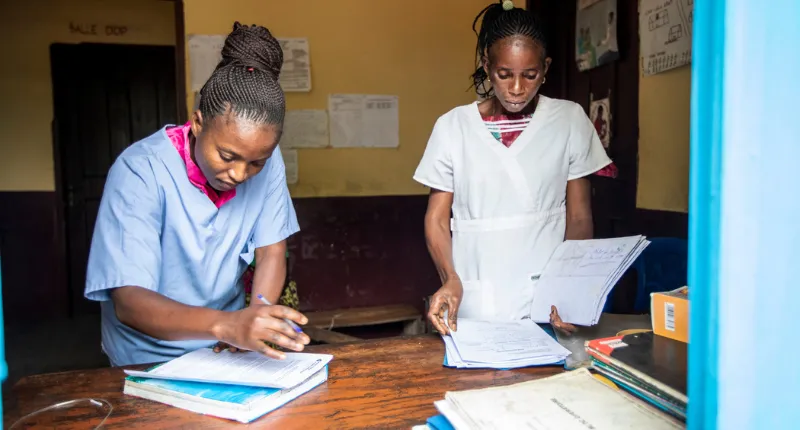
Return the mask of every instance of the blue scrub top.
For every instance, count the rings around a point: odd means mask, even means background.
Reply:
[[[295,212],[287,187],[283,160],[278,147],[259,174],[237,187],[235,197],[219,208],[199,189],[189,181],[185,164],[165,133],[166,127],[155,134],[128,147],[113,164],[108,174],[95,226],[89,258],[85,291],[86,298],[101,302],[102,318],[102,347],[114,366],[167,361],[195,349],[212,345],[215,341],[166,341],[153,338],[121,323],[116,317],[109,290],[124,286],[137,286],[151,290],[184,304],[228,311],[244,308],[244,291],[240,279],[248,264],[253,260],[255,249],[282,241],[299,230]]]

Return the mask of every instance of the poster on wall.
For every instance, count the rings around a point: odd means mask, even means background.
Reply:
[[[326,110],[307,109],[305,110],[287,110],[284,122],[283,130],[280,142],[281,148],[325,148],[329,146],[329,137],[328,116]]]
[[[584,71],[616,61],[619,57],[619,51],[617,37],[617,0],[599,0],[580,10],[581,0],[577,0],[579,9],[576,15],[576,62],[579,70]]]
[[[298,163],[298,151],[291,149],[281,149],[282,156],[285,166],[285,171],[287,184],[293,185],[297,183],[299,174]]]
[[[390,95],[333,94],[329,96],[330,147],[339,148],[350,147],[395,148],[399,147],[399,105],[398,96]]]
[[[280,84],[284,91],[289,92],[307,92],[311,91],[310,52],[307,38],[277,38],[283,50],[283,63],[280,78]]]
[[[284,91],[289,92],[307,92],[311,90],[311,80],[308,39],[304,38],[277,38],[284,52],[284,58],[279,81]],[[221,60],[221,51],[225,41],[226,35],[189,35],[187,39],[187,47],[189,58],[189,72],[191,87],[191,91],[199,91],[211,75]]]
[[[641,0],[639,17],[640,33],[640,45],[643,73],[648,76],[686,65],[691,62],[693,17],[694,0]]]
[[[189,58],[189,71],[191,87],[191,91],[196,92],[200,90],[211,75],[221,59],[221,52],[226,36],[220,35],[188,35],[187,47]]]
[[[590,119],[595,128],[604,148],[608,150],[611,140],[611,123],[612,119],[611,114],[610,97],[606,97],[602,99],[594,100],[592,95],[592,99],[590,102]]]

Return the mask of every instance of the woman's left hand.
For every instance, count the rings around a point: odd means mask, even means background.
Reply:
[[[577,327],[572,324],[567,323],[563,322],[561,318],[558,313],[556,306],[551,306],[550,321],[552,326],[564,334],[569,335],[573,334],[577,331]]]

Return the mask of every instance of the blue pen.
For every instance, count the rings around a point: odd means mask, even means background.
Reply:
[[[283,318],[283,320],[291,326],[296,332],[301,334],[303,333],[301,328],[296,324],[292,321],[287,318]],[[260,294],[256,297],[260,300],[266,305],[271,305],[271,304],[264,296]]]

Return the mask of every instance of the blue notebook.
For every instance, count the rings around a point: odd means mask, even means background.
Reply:
[[[328,377],[328,367],[326,366],[297,387],[284,390],[279,389],[168,380],[136,377],[130,376],[125,379],[124,394],[130,395],[166,404],[197,413],[248,423],[282,406],[325,382]]]
[[[536,324],[542,328],[545,332],[553,338],[557,340],[557,337],[553,328],[551,324],[547,323],[547,324]],[[527,367],[533,367],[556,366],[566,366],[566,360],[562,360],[555,363],[543,365],[539,365],[529,366]],[[453,368],[456,366],[450,366],[448,363],[447,354],[445,353],[443,361],[443,366]],[[508,369],[495,369],[498,370],[510,370]]]

